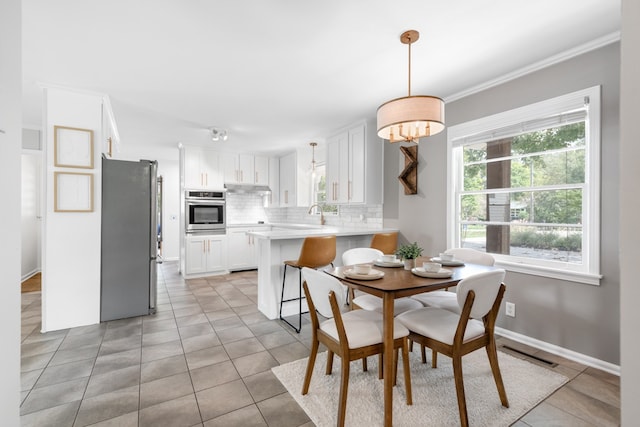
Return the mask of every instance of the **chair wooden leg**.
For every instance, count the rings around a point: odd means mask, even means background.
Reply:
[[[421,360],[423,364],[426,364],[426,355],[425,346],[421,344],[420,348],[421,354]]]
[[[438,355],[437,351],[432,349],[432,368],[437,368],[437,355]]]
[[[459,409],[461,427],[468,427],[468,417],[467,413],[463,379],[462,362],[462,357],[458,355],[454,355],[452,359],[453,365],[453,370],[457,397]]]
[[[412,352],[413,350],[413,346],[414,342],[411,340],[409,340],[409,352]]]
[[[341,357],[342,365],[341,364],[342,370],[341,383],[339,401],[338,416],[338,420],[337,425],[340,427],[344,427],[345,423],[346,409],[347,397],[349,374],[349,368],[350,364],[348,358],[344,357]]]
[[[305,378],[302,391],[302,395],[307,395],[309,387],[312,375],[319,346],[319,341],[313,341],[311,349],[307,366]]]
[[[499,366],[497,352],[494,340],[492,340],[486,348],[486,350],[489,360],[494,378],[502,405],[503,406],[508,408],[509,405]]]
[[[368,370],[367,358],[363,356],[362,361],[363,372],[367,372]]]
[[[379,379],[383,379],[383,356],[384,355],[380,354],[378,356],[378,371]]]
[[[397,351],[400,349],[396,348],[394,352],[394,362],[393,367],[394,365],[393,376],[393,386],[396,386],[397,382],[397,375],[398,361],[399,355],[398,357],[399,352]]]
[[[409,345],[406,339],[403,344],[403,365],[405,386],[407,399],[407,405],[412,405],[412,394],[411,381],[409,359],[409,351],[408,349]]]
[[[334,353],[330,350],[328,350],[327,353],[327,361],[325,373],[326,375],[330,375],[332,373],[332,369],[333,363]]]

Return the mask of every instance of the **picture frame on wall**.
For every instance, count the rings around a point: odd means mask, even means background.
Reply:
[[[59,167],[94,169],[94,155],[93,130],[61,126],[54,126],[54,166]]]
[[[93,201],[93,187],[94,185],[93,174],[89,173],[61,172],[54,172],[54,212],[91,212],[94,210]]]

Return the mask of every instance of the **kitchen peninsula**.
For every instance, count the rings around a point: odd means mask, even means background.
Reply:
[[[280,226],[272,224],[272,230],[251,232],[247,234],[254,237],[258,245],[258,309],[270,319],[278,318],[284,268],[283,261],[288,260],[294,260],[298,258],[304,237],[312,236],[336,235],[336,257],[334,261],[334,266],[342,266],[341,257],[346,250],[357,247],[369,247],[373,235],[379,233],[396,232],[398,229],[372,229],[349,227],[297,225],[288,224]],[[287,269],[287,286],[285,292],[285,299],[297,297],[299,274],[298,269]],[[296,315],[298,311],[297,301],[283,305],[283,316]],[[307,309],[303,300],[303,310]]]

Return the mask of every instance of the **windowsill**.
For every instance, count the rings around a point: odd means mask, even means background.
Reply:
[[[509,262],[496,260],[495,265],[503,268],[508,271],[532,275],[545,277],[562,280],[582,283],[595,286],[599,286],[603,275],[556,269],[520,263]]]

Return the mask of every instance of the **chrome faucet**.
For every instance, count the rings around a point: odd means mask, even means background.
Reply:
[[[323,212],[323,206],[317,203],[316,203],[312,205],[311,205],[309,209],[308,214],[312,214],[311,213],[314,207],[318,207],[320,211],[320,221],[321,225],[324,225],[325,224],[325,220]]]

